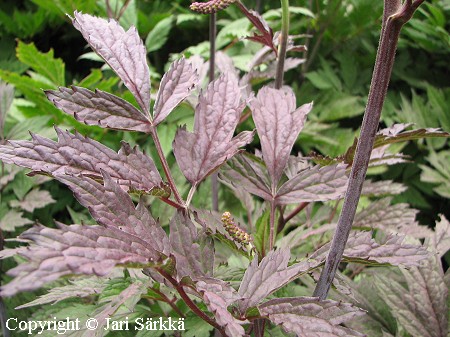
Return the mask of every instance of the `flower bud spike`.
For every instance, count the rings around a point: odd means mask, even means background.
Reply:
[[[190,5],[190,9],[196,12],[203,14],[210,14],[215,13],[226,8],[233,3],[237,1],[235,0],[212,0],[203,3],[201,2],[195,2]]]

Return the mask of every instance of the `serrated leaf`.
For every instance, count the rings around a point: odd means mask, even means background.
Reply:
[[[49,80],[56,86],[61,85],[65,85],[65,65],[61,59],[54,59],[54,53],[51,48],[49,52],[45,53],[40,52],[35,46],[34,43],[27,44],[19,40],[16,51],[18,59],[23,63],[27,64],[32,68],[38,73],[44,76]]]
[[[127,288],[120,292],[120,294],[114,296],[111,301],[104,306],[99,308],[93,313],[94,317],[99,324],[97,328],[93,330],[89,330],[84,333],[82,337],[95,337],[104,336],[102,330],[108,330],[104,327],[107,323],[107,319],[113,317],[122,306],[126,306],[126,312],[131,313],[143,294],[147,292],[148,285],[140,281],[136,281],[130,284]],[[110,325],[109,330],[114,331]]]
[[[416,245],[405,243],[405,236],[399,235],[389,234],[378,243],[372,238],[372,232],[358,232],[354,231],[350,233],[343,255],[345,260],[353,262],[366,263],[374,262],[381,264],[401,265],[410,266],[417,266],[421,260],[426,259],[429,255],[425,247],[420,245]],[[324,258],[330,247],[330,242],[312,254],[311,258],[318,260]]]
[[[297,275],[306,271],[315,265],[307,261],[296,264],[288,268],[290,254],[288,249],[271,250],[258,265],[258,259],[255,257],[247,269],[244,275],[238,292],[242,299],[239,304],[240,311],[244,312],[249,308],[258,304],[267,296],[286,284]]]
[[[205,265],[202,263],[203,259],[201,255],[200,245],[197,243],[198,239],[197,229],[188,216],[181,211],[177,211],[170,221],[170,233],[169,238],[172,250],[172,253],[175,257],[176,261],[177,279],[180,280],[185,276],[191,277],[193,279],[198,276],[210,275],[213,271],[203,269]],[[209,256],[205,258],[212,258]]]
[[[447,337],[448,330],[447,319],[448,309],[447,305],[448,289],[445,285],[443,271],[437,256],[432,256],[428,259],[423,261],[420,267],[413,267],[408,270],[402,270],[408,286],[408,290],[398,282],[394,280],[379,276],[376,277],[376,284],[380,291],[380,295],[383,299],[392,309],[392,313],[403,327],[414,337]]]
[[[238,154],[229,160],[226,164],[222,166],[220,171],[219,176],[225,183],[234,186],[240,186],[247,191],[260,197],[266,200],[270,200],[272,197],[270,189],[270,183],[266,168],[260,159],[247,153],[241,153],[243,154]]]
[[[250,106],[256,126],[257,131],[260,138],[263,156],[265,162],[271,178],[273,192],[277,185],[287,164],[289,156],[295,141],[304,124],[307,115],[312,108],[312,104],[306,104],[297,109],[295,96],[292,91],[286,92],[282,90],[278,90],[267,87],[263,87],[258,93],[256,98],[250,102]]]
[[[340,336],[365,336],[353,330],[339,325],[359,316],[364,315],[364,311],[350,304],[329,300],[325,300],[321,301],[316,298],[301,297],[299,298],[281,298],[268,301],[258,307],[261,315],[268,317],[272,322],[283,327],[285,331],[302,336],[333,337]]]
[[[26,195],[24,199],[20,201],[18,200],[13,200],[9,203],[11,207],[18,207],[29,212],[33,212],[35,208],[36,209],[44,207],[50,204],[56,202],[51,196],[49,192],[45,190],[34,189]]]
[[[34,222],[27,218],[23,218],[23,212],[19,212],[15,210],[9,210],[6,214],[5,213],[0,221],[0,229],[4,231],[12,232],[16,230],[16,228],[18,228],[28,224],[32,224]]]
[[[246,16],[253,25],[257,28],[261,35],[255,33],[252,37],[247,37],[247,39],[257,42],[261,43],[269,47],[273,50],[276,55],[278,51],[273,42],[274,35],[272,29],[264,19],[258,12],[252,10],[248,10],[245,6],[239,6],[241,10]]]
[[[450,137],[449,133],[442,131],[438,128],[425,128],[407,131],[403,131],[412,124],[396,124],[391,127],[379,131],[375,139],[374,148],[377,148],[387,144],[391,144],[400,142],[404,141],[420,139],[426,138],[443,137]]]
[[[1,82],[0,83],[0,138],[2,139],[4,135],[4,124],[6,119],[6,115],[8,112],[10,108],[14,98],[14,88],[12,85]]]
[[[197,73],[190,63],[186,61],[187,60],[183,58],[176,61],[171,65],[170,69],[166,72],[161,81],[160,86],[154,107],[154,125],[157,125],[163,121],[179,103],[187,97],[198,82],[198,77]]]
[[[55,304],[66,299],[73,297],[83,298],[92,295],[101,293],[105,286],[108,279],[97,277],[90,277],[88,278],[80,278],[72,280],[69,280],[69,284],[64,286],[59,287],[51,288],[48,293],[40,296],[36,299],[32,301],[25,304],[19,306],[15,308],[16,310],[49,303]]]
[[[127,193],[104,171],[103,176],[104,185],[97,182],[89,177],[64,175],[65,176],[55,176],[56,179],[69,186],[77,199],[84,207],[88,208],[91,214],[96,221],[108,228],[118,229],[127,233],[135,238],[135,241],[148,246],[162,254],[169,256],[170,250],[168,238],[165,232],[162,228],[153,218],[142,202],[136,207]]]
[[[433,233],[428,227],[419,225],[415,219],[418,211],[409,207],[409,205],[402,203],[391,205],[391,198],[386,198],[374,201],[367,207],[356,214],[353,224],[353,227],[366,228],[372,229],[377,228],[392,233],[398,233],[408,235],[417,238],[422,238],[431,237]]]
[[[242,324],[248,323],[248,321],[238,320],[231,315],[227,308],[234,303],[240,298],[239,294],[228,284],[222,280],[211,278],[200,278],[196,283],[196,288],[201,294],[205,303],[210,311],[214,314],[216,322],[225,329],[227,336],[234,337],[240,337],[246,335]]]
[[[149,68],[146,59],[146,51],[143,43],[139,36],[137,29],[133,26],[126,32],[119,24],[118,22],[112,19],[106,20],[89,15],[80,13],[75,11],[74,14],[73,24],[76,29],[80,31],[85,39],[96,53],[100,55],[121,79],[127,88],[132,92],[138,103],[145,113],[149,113],[150,95],[150,77]]]
[[[371,196],[377,196],[396,195],[401,193],[407,190],[407,188],[404,184],[394,182],[390,180],[377,181],[375,182],[371,180],[366,180],[364,183],[361,194]]]
[[[346,174],[346,165],[340,164],[336,165],[331,165],[323,167],[317,165],[311,168],[305,169],[284,183],[279,189],[276,194],[276,202],[279,204],[287,204],[304,202],[325,201],[338,199],[342,197],[346,190],[348,181]]]
[[[209,84],[205,92],[200,95],[195,115],[194,132],[190,133],[184,127],[177,130],[173,144],[174,154],[183,174],[194,187],[224,162],[236,154],[239,148],[250,142],[253,137],[253,132],[243,132],[233,138],[233,134],[244,106],[240,102],[240,90],[236,78],[230,75],[225,74]]]
[[[440,215],[441,219],[439,222],[436,222],[435,231],[434,235],[431,238],[431,245],[441,258],[445,254],[450,250],[450,223],[444,215]]]
[[[145,116],[131,104],[121,98],[103,91],[99,90],[92,91],[81,87],[72,86],[71,88],[60,87],[59,90],[49,90],[45,91],[47,97],[57,108],[74,117],[75,119],[88,125],[97,125],[106,128],[134,131],[149,132],[151,123],[146,116]]]
[[[29,261],[8,271],[8,275],[16,277],[12,281],[1,288],[1,296],[12,296],[18,292],[37,289],[46,283],[53,281],[65,275],[78,274],[104,276],[110,272],[114,266],[124,264],[130,267],[140,268],[152,265],[162,259],[161,255],[142,240],[137,241],[136,237],[124,231],[114,228],[107,228],[100,226],[66,225],[58,223],[59,229],[36,226],[22,233],[19,238],[32,241],[32,245],[14,250]]]
[[[162,182],[161,178],[151,158],[147,156],[135,148],[131,148],[128,144],[123,142],[121,150],[117,153],[96,141],[82,136],[78,133],[73,134],[55,128],[58,136],[58,142],[32,134],[33,141],[9,141],[10,145],[0,146],[0,159],[7,163],[11,163],[31,169],[35,173],[41,173],[53,175],[78,174],[90,176],[96,179],[102,179],[101,169],[117,180],[122,188],[143,191],[150,191],[156,186],[160,186]]]

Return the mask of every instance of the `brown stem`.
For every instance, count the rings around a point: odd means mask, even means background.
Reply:
[[[365,177],[377,130],[385,97],[387,90],[395,57],[395,53],[401,28],[412,16],[415,10],[425,0],[406,0],[402,6],[400,0],[385,0],[383,22],[378,50],[366,107],[356,151],[342,210],[338,222],[337,226],[325,264],[313,295],[322,299],[326,298],[337,269],[342,257],[344,250],[353,222]]]
[[[174,195],[176,202],[183,207],[185,207],[185,203],[179,193],[175,183],[171,174],[171,172],[163,151],[161,145],[157,132],[156,128],[155,127],[151,127],[150,133],[154,142],[159,158],[163,167],[164,172],[167,179],[170,187]]]
[[[305,208],[309,205],[309,202],[302,202],[289,214],[284,218],[280,218],[280,222],[279,226],[278,231],[279,232],[283,229],[287,222],[291,220],[293,218]]]
[[[157,269],[158,272],[171,283],[189,308],[198,316],[212,326],[219,330],[222,335],[226,337],[226,334],[223,328],[201,310],[190,298],[185,291],[182,285],[177,282],[172,276],[168,274],[163,270]]]
[[[121,18],[128,6],[131,2],[131,0],[126,0],[122,7],[121,8],[117,16],[116,20],[119,21],[120,17]]]
[[[281,29],[280,42],[278,54],[278,59],[276,71],[275,82],[275,89],[279,89],[283,86],[284,70],[285,59],[286,59],[287,44],[289,33],[289,0],[281,0],[282,16],[282,25]]]
[[[271,251],[273,249],[275,241],[275,236],[276,238],[275,231],[275,220],[276,204],[275,199],[273,199],[269,201],[270,207],[270,225],[269,244],[269,251]]]
[[[169,304],[172,308],[181,318],[185,318],[185,316],[181,310],[177,307],[175,303],[177,299],[175,298],[171,300],[162,292],[160,290],[153,288],[152,287],[152,291],[158,294],[162,299],[165,303]]]

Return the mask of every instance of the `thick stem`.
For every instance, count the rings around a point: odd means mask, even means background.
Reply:
[[[407,0],[401,9],[392,5],[396,0],[385,0],[384,19],[368,99],[352,168],[342,210],[326,261],[313,295],[322,299],[326,298],[342,256],[351,229],[367,170],[381,114],[382,107],[384,102],[395,57],[395,53],[401,28],[412,16],[415,10],[424,0],[415,1]]]
[[[215,77],[215,68],[216,38],[217,31],[216,18],[216,13],[210,14],[209,31],[210,50],[209,69],[209,82],[214,81]],[[211,176],[212,203],[212,207],[214,211],[218,211],[218,173],[214,172]]]
[[[170,187],[174,195],[176,202],[184,208],[185,204],[179,193],[173,178],[168,164],[162,149],[160,141],[155,127],[152,127],[150,133],[154,142],[159,158],[163,167],[164,172],[167,179]]]
[[[281,0],[282,14],[282,23],[279,49],[278,54],[278,60],[276,72],[275,83],[275,88],[279,89],[283,86],[284,69],[284,65],[286,56],[287,44],[289,33],[289,0]]]

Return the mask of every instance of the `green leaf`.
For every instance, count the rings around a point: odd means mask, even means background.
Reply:
[[[147,52],[150,52],[158,50],[167,42],[169,34],[174,22],[174,16],[170,16],[165,18],[158,22],[148,35],[145,41],[145,45],[147,49]]]
[[[18,59],[22,62],[28,65],[32,68],[38,73],[45,76],[48,79],[56,86],[65,86],[65,65],[61,59],[54,59],[54,52],[51,48],[49,52],[45,53],[40,52],[35,46],[34,43],[26,44],[19,40],[16,51]]]
[[[269,223],[270,215],[270,209],[266,209],[264,213],[257,219],[256,224],[256,233],[254,237],[254,243],[259,256],[265,256],[264,252],[268,251],[269,243],[270,221]]]

